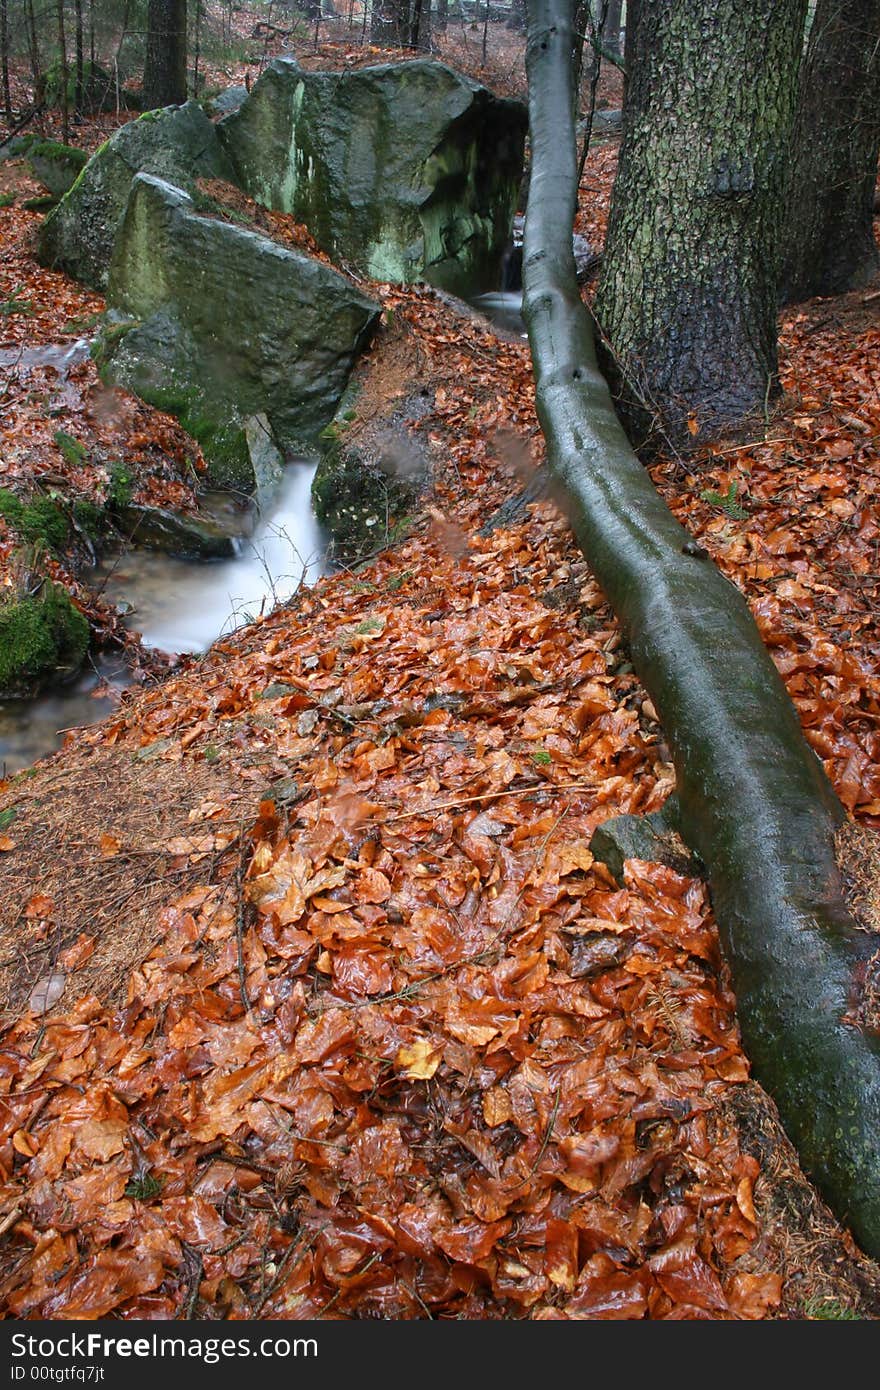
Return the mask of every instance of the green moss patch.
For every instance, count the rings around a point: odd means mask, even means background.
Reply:
[[[88,649],[89,629],[85,617],[74,606],[65,589],[47,580],[36,595],[23,597],[0,605],[0,694],[28,694],[55,679],[69,676],[79,669]]]
[[[43,545],[51,550],[60,551],[67,541],[69,528],[65,514],[48,498],[40,497],[26,503],[9,489],[0,489],[0,515],[22,540]]]

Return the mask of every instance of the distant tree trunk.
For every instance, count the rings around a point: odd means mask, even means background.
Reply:
[[[438,32],[445,35],[447,29],[448,17],[449,0],[438,0],[436,11],[433,17],[433,22],[436,26]]]
[[[672,516],[625,438],[596,362],[591,325],[576,280],[570,237],[576,202],[576,151],[572,117],[570,0],[530,0],[527,62],[533,170],[525,227],[523,307],[534,368],[537,406],[551,475],[588,564],[616,614],[633,665],[658,712],[675,764],[679,830],[706,866],[714,909],[734,985],[744,1044],[758,1078],[774,1098],[805,1168],[869,1254],[880,1256],[880,1034],[852,1011],[872,997],[871,980],[880,960],[874,933],[860,929],[844,902],[834,838],[846,814],[806,740],[789,697],[742,596]],[[761,9],[770,31],[770,8],[740,1],[743,24]],[[778,61],[780,51],[771,41],[758,67]]]
[[[9,69],[8,14],[8,0],[0,0],[0,77],[2,77],[2,93],[5,117],[9,123],[12,119],[12,112]]]
[[[622,0],[609,0],[607,15],[603,31],[604,44],[611,52],[620,55],[621,20],[622,10]]]
[[[194,41],[194,54],[192,88],[194,99],[198,98],[200,78],[199,70],[201,51],[201,36],[202,0],[195,0]],[[269,19],[271,20],[272,7],[270,3],[268,14]]]
[[[696,0],[684,6],[676,0],[643,0],[639,8],[620,163],[614,187],[596,314],[615,362],[613,375],[634,440],[644,441],[657,424],[664,440],[680,450],[723,431],[754,413],[762,414],[776,387],[777,291],[784,192],[807,0]]]
[[[62,114],[62,139],[65,144],[69,143],[69,68],[66,47],[66,40],[64,16],[64,0],[57,0],[57,29],[60,54],[61,106]]]
[[[83,105],[84,48],[84,33],[82,0],[75,0],[75,95],[74,99],[75,111],[80,115]]]
[[[410,46],[425,52],[429,52],[431,48],[431,33],[432,21],[431,0],[413,0],[412,9]]]
[[[371,25],[371,41],[384,47],[418,48],[426,51],[430,49],[431,23],[430,0],[374,0]]]
[[[187,0],[149,0],[147,45],[144,78],[144,110],[185,102],[187,97]]]
[[[800,103],[794,134],[782,276],[782,302],[798,301],[817,295],[833,295],[867,284],[880,266],[880,255],[873,234],[873,209],[880,140],[880,0],[820,0],[813,23],[802,75]]]
[[[45,78],[43,72],[33,5],[33,0],[25,0],[25,20],[28,48],[34,92],[34,107],[41,107],[45,100]]]
[[[629,76],[634,62],[639,13],[641,0],[626,0],[626,8],[623,55],[624,63],[624,81],[623,98],[624,108],[626,110],[629,84]]]
[[[512,30],[519,31],[524,30],[526,26],[526,9],[525,0],[511,0],[510,16],[507,22],[507,27]],[[448,5],[448,0],[444,0],[444,3]]]

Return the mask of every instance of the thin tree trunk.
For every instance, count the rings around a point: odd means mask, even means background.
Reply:
[[[820,0],[811,29],[802,77],[800,103],[793,141],[782,279],[782,302],[795,302],[817,295],[833,295],[868,284],[880,265],[880,254],[873,235],[873,208],[880,140],[880,0]]]
[[[570,235],[576,203],[576,150],[571,111],[570,65],[572,42],[570,0],[530,0],[528,48],[532,181],[525,228],[524,303],[548,459],[586,558],[616,613],[633,663],[662,720],[676,769],[681,833],[706,865],[722,941],[733,974],[744,1041],[757,1077],[774,1097],[807,1171],[870,1254],[880,1256],[880,1038],[849,1021],[856,985],[876,945],[854,922],[843,903],[833,840],[846,815],[811,748],[743,599],[671,515],[627,441],[596,363],[591,324],[576,282]]]
[[[82,0],[75,0],[75,109],[78,115],[82,113],[83,105],[84,47],[84,33]]]
[[[62,115],[62,139],[65,144],[69,143],[69,68],[66,47],[66,40],[64,16],[64,0],[57,0],[57,28],[60,56],[61,105]]]
[[[626,10],[623,57],[624,61],[624,80],[623,103],[626,111],[629,83],[629,75],[633,65],[635,56],[639,14],[642,0],[626,0]]]
[[[777,392],[777,289],[788,149],[794,115],[805,0],[698,0],[683,6],[676,0],[641,2],[627,98],[628,108],[595,311],[616,365],[615,381],[634,440],[642,442],[657,424],[665,441],[681,451],[740,424],[747,416],[763,417],[768,399]]]
[[[622,0],[609,0],[607,17],[603,32],[606,47],[620,57],[620,47]]]
[[[193,78],[193,85],[192,90],[194,99],[198,99],[199,87],[199,76],[202,8],[202,0],[195,0],[194,43]],[[269,21],[271,19],[272,5],[270,3],[268,14]]]
[[[0,68],[2,72],[2,93],[5,117],[9,123],[12,119],[12,112],[9,69],[8,7],[8,0],[0,0]]]
[[[25,17],[28,47],[34,91],[34,107],[41,107],[45,101],[45,79],[43,73],[33,5],[33,0],[25,0]]]
[[[187,65],[186,0],[149,0],[147,45],[144,78],[144,108],[148,109],[186,102],[187,92]]]

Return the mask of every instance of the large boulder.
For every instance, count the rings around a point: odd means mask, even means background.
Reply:
[[[117,315],[127,315],[110,339],[103,375],[178,418],[203,447],[212,485],[254,493],[265,473],[272,471],[278,450],[303,450],[331,420],[356,357],[368,339],[379,316],[379,307],[330,266],[249,230],[197,213],[188,194],[155,177],[139,174],[135,179],[111,266],[107,300]]]
[[[302,220],[325,252],[376,279],[405,283],[423,279],[459,295],[498,283],[502,258],[508,242],[522,171],[527,115],[523,104],[499,97],[439,62],[420,60],[340,72],[305,71],[291,58],[271,62],[238,111],[222,120],[216,127],[241,187],[257,201]]]
[[[97,290],[105,290],[116,235],[125,211],[133,178],[140,172],[160,177],[191,192],[198,177],[230,179],[231,171],[217,137],[215,126],[197,103],[190,101],[183,105],[149,112],[118,129],[87,163],[71,189],[44,222],[39,239],[39,257],[44,265],[60,268]]]

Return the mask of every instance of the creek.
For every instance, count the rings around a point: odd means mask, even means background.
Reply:
[[[311,584],[327,570],[326,541],[312,510],[310,491],[316,463],[302,458],[289,463],[279,488],[249,537],[237,540],[235,557],[220,561],[186,560],[156,550],[132,549],[101,562],[90,579],[103,598],[126,614],[126,625],[140,632],[146,646],[171,653],[205,652],[216,639],[291,597],[301,584]],[[132,682],[122,658],[102,656],[94,658],[73,684],[46,692],[37,699],[0,701],[0,777],[18,772],[61,746],[66,731],[100,721],[114,708],[119,692]],[[520,290],[476,295],[470,302],[503,332],[524,335]],[[230,504],[217,496],[204,500],[204,508],[222,514]]]

